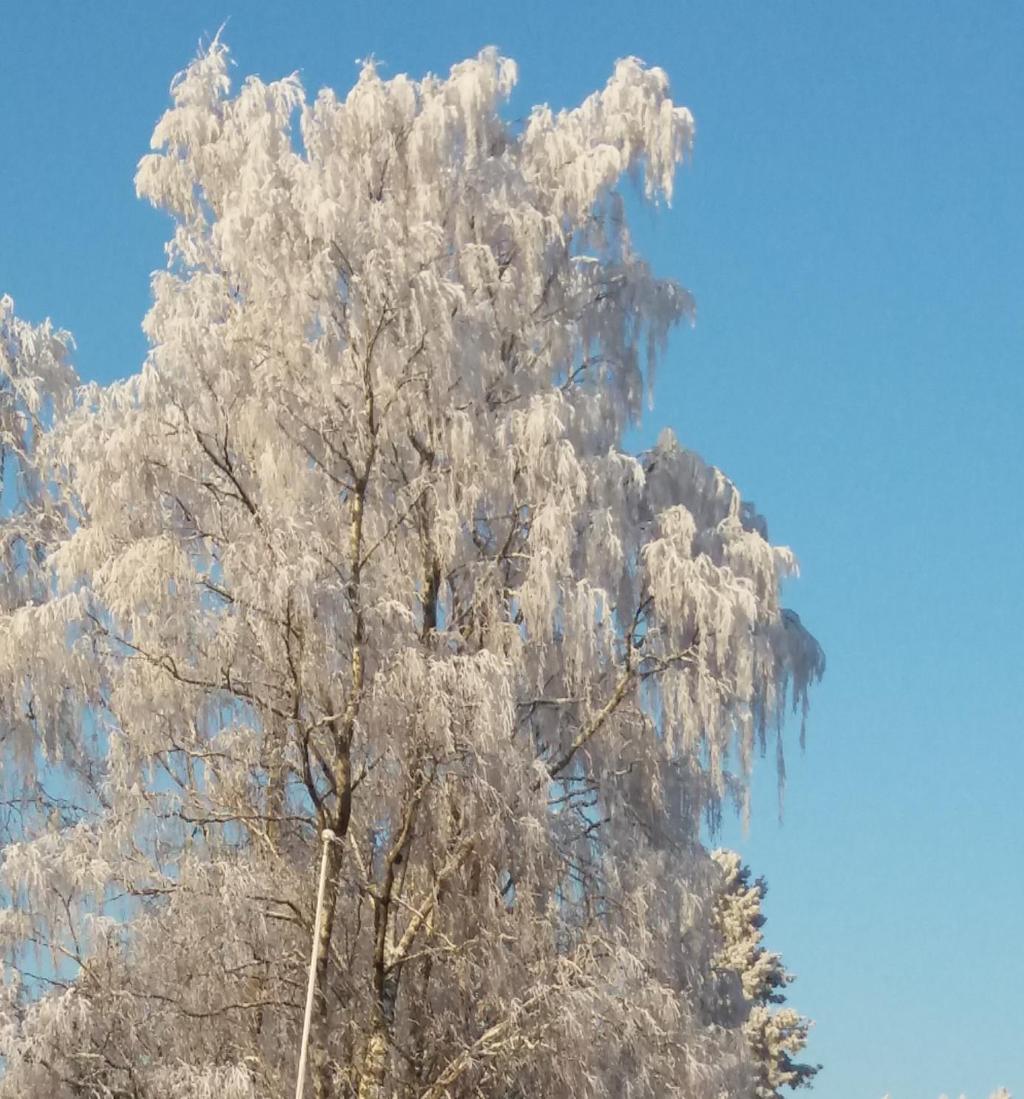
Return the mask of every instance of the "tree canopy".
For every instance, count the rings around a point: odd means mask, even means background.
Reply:
[[[748,1094],[754,1069],[737,1004],[728,1005],[712,916],[722,874],[701,843],[701,823],[744,801],[753,760],[824,669],[821,649],[779,598],[796,562],[727,478],[667,435],[641,455],[624,448],[673,325],[692,316],[690,293],[655,275],[631,244],[622,181],[633,176],[647,200],[666,203],[695,131],[690,112],[672,102],[664,72],[623,59],[604,88],[570,111],[536,107],[520,126],[501,115],[516,67],[492,49],[438,77],[385,79],[368,63],[344,100],[327,89],[310,101],[296,78],[229,88],[227,49],[217,40],[179,76],[137,176],[138,192],[173,218],[167,268],[154,276],[147,362],[123,383],[80,386],[69,365],[69,338],[2,312],[3,573],[0,666],[4,802],[0,1096],[255,1099],[293,1087],[322,830],[331,829],[321,935],[316,945],[310,1092],[317,1096],[713,1096]]]

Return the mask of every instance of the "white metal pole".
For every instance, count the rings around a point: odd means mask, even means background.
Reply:
[[[336,838],[332,830],[324,829],[321,834],[323,845],[313,937],[306,998],[305,1011],[298,1066],[295,1099],[303,1099],[306,1063],[315,989],[315,975],[317,952],[320,936],[329,846]]]

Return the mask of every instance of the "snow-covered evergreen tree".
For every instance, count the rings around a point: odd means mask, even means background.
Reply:
[[[442,78],[383,80],[370,63],[344,100],[325,90],[309,102],[296,78],[229,89],[227,52],[217,41],[180,76],[137,178],[139,192],[174,218],[167,270],[154,277],[147,363],[127,382],[72,391],[64,337],[3,315],[3,449],[17,489],[5,490],[5,575],[0,640],[3,782],[1,1096],[278,1099],[294,1085],[322,830],[332,830],[315,974],[310,1093],[320,1096],[747,1096],[751,1066],[741,1030],[711,1021],[705,1007],[717,975],[711,919],[717,870],[698,840],[701,819],[744,788],[756,750],[823,669],[819,647],[779,603],[781,581],[795,567],[726,477],[666,437],[638,457],[622,448],[670,329],[692,311],[687,292],[654,276],[631,246],[619,180],[634,175],[650,200],[667,199],[694,132],[690,114],[670,101],[665,73],[624,59],[603,90],[568,112],[536,108],[520,128],[500,117],[516,67],[490,50]]]
[[[785,990],[795,978],[784,967],[781,956],[763,946],[762,928],[767,920],[762,909],[767,887],[763,878],[751,881],[751,872],[735,851],[717,850],[711,855],[723,873],[714,905],[714,923],[720,938],[720,948],[713,962],[720,970],[737,974],[748,1014],[743,1028],[757,1069],[756,1094],[759,1099],[780,1099],[780,1089],[809,1086],[820,1067],[794,1060],[806,1047],[811,1022],[789,1006],[785,1006]]]

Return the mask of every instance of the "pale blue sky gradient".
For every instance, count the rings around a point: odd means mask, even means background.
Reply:
[[[521,64],[513,115],[541,100],[568,106],[604,82],[616,57],[633,53],[668,70],[676,97],[695,112],[699,138],[672,210],[640,216],[636,237],[659,269],[696,293],[699,324],[676,337],[658,383],[645,442],[664,424],[732,476],[767,514],[773,536],[794,546],[805,570],[788,599],[826,646],[830,670],[814,701],[806,756],[791,751],[785,826],[776,825],[772,762],[758,775],[752,834],[726,833],[770,883],[768,938],[800,976],[791,999],[817,1021],[810,1053],[825,1064],[816,1093],[834,1099],[936,1099],[941,1091],[982,1099],[1000,1082],[1024,1096],[1024,723],[1021,716],[1024,537],[1021,508],[1024,318],[1024,5],[1003,0],[833,3],[811,0],[685,3],[244,3],[0,2],[0,285],[28,320],[50,316],[77,335],[82,373],[103,380],[135,371],[146,348],[138,325],[149,301],[148,272],[162,265],[168,223],[134,198],[132,178],[175,74],[223,21],[240,74],[275,78],[299,69],[308,89],[352,84],[356,58],[376,54],[386,73],[438,71],[493,42]]]

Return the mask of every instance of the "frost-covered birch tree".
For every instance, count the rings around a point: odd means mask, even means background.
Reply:
[[[672,103],[663,71],[621,60],[604,88],[570,111],[535,108],[520,126],[501,116],[516,67],[491,50],[437,78],[384,80],[368,63],[344,100],[327,90],[309,101],[296,78],[229,88],[227,50],[217,41],[179,76],[137,176],[138,192],[174,219],[166,269],[154,277],[147,362],[125,383],[75,388],[61,334],[20,324],[3,303],[4,582],[0,648],[4,807],[0,1096],[279,1097],[294,1087],[322,829],[332,830],[315,979],[309,1094],[319,1097],[742,1096],[754,1085],[740,1020],[721,1022],[712,914],[719,872],[700,842],[701,821],[744,799],[751,762],[823,669],[819,647],[780,603],[780,583],[796,566],[728,479],[667,436],[639,456],[623,448],[671,329],[692,314],[689,293],[653,274],[631,245],[621,181],[632,176],[648,200],[666,202],[694,135],[690,112]]]

